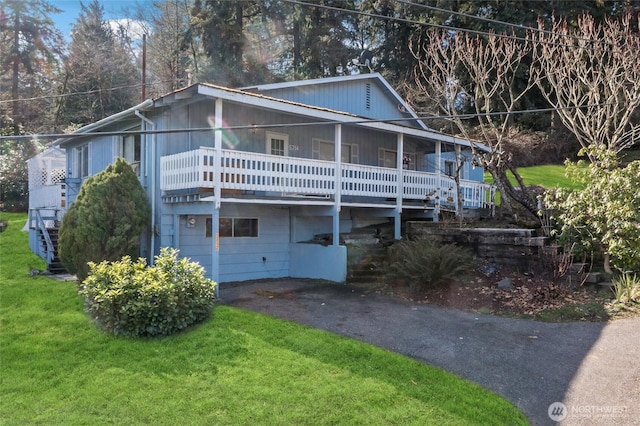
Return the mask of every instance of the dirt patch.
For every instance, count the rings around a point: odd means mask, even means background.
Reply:
[[[383,283],[373,284],[353,284],[364,289],[410,301],[432,304],[461,310],[520,318],[527,318],[553,322],[566,321],[603,321],[615,318],[640,315],[640,307],[634,306],[622,307],[613,303],[613,295],[610,289],[595,285],[577,285],[565,282],[556,282],[529,274],[515,273],[505,273],[488,274],[477,272],[448,283],[419,291],[413,291],[407,283],[400,280],[386,279]]]

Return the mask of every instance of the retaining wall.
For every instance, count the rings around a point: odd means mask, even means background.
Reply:
[[[541,265],[541,256],[546,238],[536,236],[536,231],[532,229],[514,228],[467,228],[445,227],[429,222],[415,222],[411,221],[406,223],[406,234],[410,239],[422,236],[434,238],[443,243],[455,243],[459,245],[469,247],[477,257],[504,267],[508,267],[523,272],[534,270]]]

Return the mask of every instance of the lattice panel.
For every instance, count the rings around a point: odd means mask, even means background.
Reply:
[[[57,168],[51,170],[51,183],[54,184],[60,183],[64,180],[66,175],[65,173],[65,169],[63,168]]]

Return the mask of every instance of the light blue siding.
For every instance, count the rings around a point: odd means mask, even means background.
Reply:
[[[342,282],[346,280],[347,270],[347,250],[346,246],[326,246],[315,244],[291,244],[291,277],[302,278],[323,279],[338,282]]]
[[[266,131],[288,135],[289,143],[288,156],[314,159],[313,140],[320,140],[333,142],[335,138],[335,128],[334,124],[295,126],[295,124],[308,122],[308,119],[293,116],[279,112],[271,112],[246,106],[224,103],[223,114],[225,125],[229,127],[245,126],[251,122],[258,127],[252,130],[246,129],[226,129],[223,134],[223,148],[251,152],[266,153]],[[357,145],[358,156],[353,161],[358,163],[379,166],[379,148],[393,151],[397,151],[397,135],[354,126],[342,125],[342,144]],[[175,133],[157,136],[157,148],[160,156],[197,148],[201,146],[213,147],[213,132],[197,132],[189,134]],[[212,102],[203,101],[188,104],[190,123],[193,128],[208,128],[214,112]],[[408,136],[405,141],[405,152],[418,154],[435,151],[435,142],[423,141],[419,143]],[[182,117],[172,118],[172,113],[168,112],[157,119],[158,128],[171,128],[176,123],[186,119]],[[282,123],[282,127],[260,128],[260,124],[273,124]],[[422,168],[422,161],[417,165]]]
[[[289,210],[263,206],[245,206],[241,214],[228,206],[223,206],[219,217],[230,217],[257,218],[259,222],[258,237],[227,238],[223,237],[219,238],[220,248],[219,256],[220,261],[219,282],[241,281],[255,279],[289,277]],[[215,242],[211,237],[206,237],[206,215],[194,215],[197,221],[193,227],[187,227],[186,216],[181,214],[178,227],[180,255],[198,262],[207,272],[207,276],[211,276],[210,269],[212,262],[213,249]]]
[[[301,86],[283,87],[271,89],[263,89],[259,92],[268,96],[314,106],[345,112],[364,117],[380,119],[396,119],[411,118],[411,114],[403,111],[403,107],[398,101],[376,77],[338,82],[330,84],[321,83],[315,84],[305,84]],[[419,127],[414,120],[406,120],[398,123],[415,127]]]

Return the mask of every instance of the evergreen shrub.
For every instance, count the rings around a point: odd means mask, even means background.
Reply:
[[[125,256],[119,261],[104,261],[98,264],[89,262],[90,271],[80,290],[80,294],[84,296],[86,309],[102,329],[115,335],[120,335],[137,337],[171,335],[210,317],[216,298],[216,283],[204,277],[204,269],[197,263],[186,258],[178,259],[178,250],[170,248],[163,248],[160,255],[155,257],[155,265],[147,266],[145,259],[140,258],[134,263],[129,256]]]
[[[75,274],[80,281],[84,280],[88,273],[88,262],[115,261],[127,255],[135,259],[139,254],[141,234],[149,227],[151,215],[150,204],[144,190],[131,166],[124,159],[120,158],[100,173],[90,177],[84,182],[77,197],[63,217],[60,229],[58,251],[60,259],[68,272]]]

